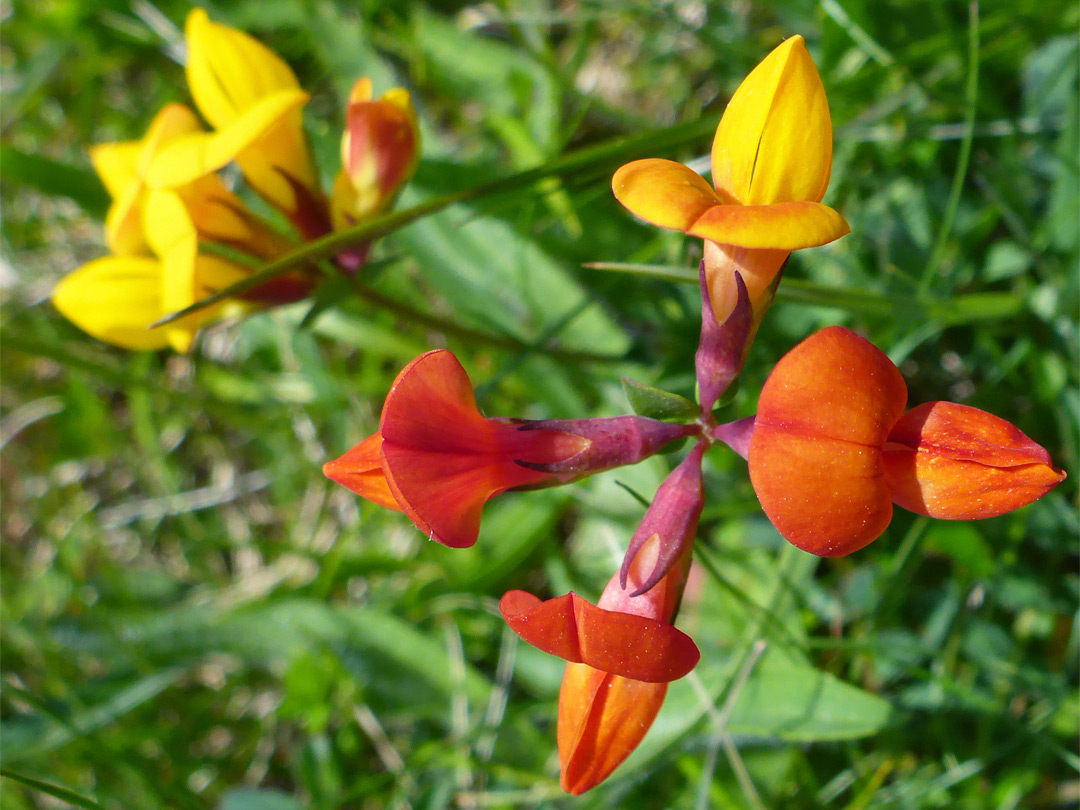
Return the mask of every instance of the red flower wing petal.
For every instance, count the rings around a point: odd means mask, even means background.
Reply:
[[[605,610],[595,606],[573,593],[544,602],[532,602],[526,593],[512,591],[503,598],[500,607],[507,622],[524,640],[543,650],[568,660],[638,681],[664,682],[683,677],[697,664],[700,654],[692,639],[665,622],[641,616]]]

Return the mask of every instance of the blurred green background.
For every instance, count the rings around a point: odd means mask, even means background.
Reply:
[[[62,319],[47,301],[56,280],[104,251],[101,222],[108,198],[88,166],[88,144],[139,137],[162,103],[189,100],[180,63],[187,2],[3,3],[1,398],[2,466],[2,802],[5,809],[80,807],[270,810],[305,808],[1065,808],[1080,800],[1077,679],[1078,171],[1078,6],[1071,2],[731,2],[492,2],[470,5],[406,0],[216,3],[210,16],[253,33],[285,57],[313,97],[304,114],[327,185],[335,172],[346,95],[357,76],[412,90],[423,128],[423,160],[399,207],[549,162],[572,150],[653,132],[671,145],[653,155],[691,161],[707,156],[713,125],[740,79],[786,35],[804,34],[826,85],[836,132],[830,203],[846,215],[854,233],[829,247],[796,253],[726,415],[747,416],[773,362],[818,327],[841,322],[868,336],[902,366],[913,403],[948,398],[999,413],[1046,447],[1071,478],[1042,501],[1011,515],[976,523],[930,522],[900,510],[883,538],[849,558],[821,561],[787,546],[760,512],[741,459],[718,447],[707,458],[708,503],[699,538],[701,557],[680,621],[704,652],[699,669],[672,687],[666,707],[639,751],[603,786],[575,800],[558,790],[554,721],[562,663],[515,641],[498,616],[495,600],[510,587],[598,597],[644,509],[628,489],[648,497],[678,457],[661,457],[560,489],[504,496],[488,507],[479,544],[461,552],[430,543],[407,522],[327,482],[318,469],[375,429],[382,398],[397,371],[418,353],[443,345],[460,354],[488,415],[605,416],[628,412],[621,375],[691,396],[700,303],[695,285],[584,265],[628,261],[693,271],[701,253],[696,241],[637,223],[609,194],[614,161],[601,153],[571,175],[427,216],[378,243],[365,297],[331,289],[325,310],[302,324],[310,302],[206,329],[191,356],[127,353],[92,340]],[[446,330],[409,312],[429,313],[472,331]]]

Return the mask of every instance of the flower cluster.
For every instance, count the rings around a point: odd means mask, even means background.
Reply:
[[[692,440],[690,452],[661,485],[628,545],[626,557],[595,605],[573,592],[545,601],[523,591],[510,591],[499,604],[506,622],[525,641],[568,662],[559,699],[558,742],[562,787],[577,795],[601,783],[640,743],[663,703],[668,683],[689,673],[700,657],[694,641],[674,627],[705,496],[701,462],[708,448],[723,443],[748,460],[750,478],[766,515],[788,541],[818,556],[850,554],[880,536],[891,519],[893,504],[938,519],[988,518],[1020,507],[1044,495],[1064,478],[1043,449],[1009,423],[973,407],[935,401],[907,410],[907,389],[899,372],[884,353],[848,329],[831,327],[804,340],[778,362],[761,392],[757,415],[717,425],[712,408],[737,375],[792,250],[825,244],[849,232],[843,217],[821,202],[829,182],[832,154],[831,122],[822,82],[800,36],[784,41],[741,83],[719,125],[712,148],[712,185],[682,164],[653,158],[619,168],[612,181],[615,195],[634,215],[706,240],[700,275],[703,315],[696,365],[700,410],[691,424],[671,424],[633,415],[601,419],[529,421],[481,416],[467,374],[451,352],[434,350],[404,368],[385,399],[378,432],[323,468],[327,476],[373,502],[403,512],[429,538],[455,548],[476,542],[484,503],[503,492],[558,485],[603,470],[639,461],[678,439]]]
[[[158,328],[149,328],[158,320],[251,275],[253,265],[279,259],[295,247],[296,239],[311,240],[386,211],[415,168],[419,152],[418,128],[408,92],[398,87],[373,100],[371,81],[360,78],[350,95],[342,144],[342,165],[330,199],[323,193],[302,125],[301,109],[308,99],[287,63],[246,33],[211,21],[198,7],[189,14],[186,26],[186,76],[195,105],[210,128],[205,130],[193,110],[173,103],[158,112],[142,140],[101,144],[90,149],[92,162],[113,201],[104,224],[110,255],[89,262],[61,280],[53,291],[53,304],[66,317],[93,337],[127,348],[189,350],[199,326],[230,308],[246,309],[298,300],[308,295],[315,281],[313,270],[293,272],[253,288],[241,300],[211,307]],[[217,172],[235,161],[250,189],[293,227],[294,235],[283,233],[254,211],[229,189]],[[365,263],[366,244],[337,256],[340,268],[353,273]]]

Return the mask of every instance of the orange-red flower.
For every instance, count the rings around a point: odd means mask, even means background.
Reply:
[[[573,593],[544,602],[521,590],[505,594],[499,606],[510,627],[529,643],[568,660],[559,699],[558,744],[563,789],[577,796],[602,782],[641,742],[661,707],[667,691],[667,683],[688,673],[696,664],[700,655],[693,641],[670,624],[681,597],[690,560],[689,546],[676,565],[653,587],[634,597],[657,567],[661,552],[661,537],[654,533],[636,554],[622,586],[619,573],[611,578],[596,607]]]
[[[821,202],[829,182],[832,158],[832,126],[822,81],[800,35],[780,43],[746,78],[731,98],[716,132],[712,148],[712,185],[683,164],[661,159],[638,160],[618,169],[611,182],[616,198],[634,214],[651,223],[705,239],[705,263],[715,316],[722,323],[736,303],[735,270],[743,276],[758,323],[771,301],[773,282],[792,250],[826,244],[850,232],[842,216]]]
[[[976,408],[949,402],[927,402],[904,414],[908,390],[899,372],[886,355],[863,338],[842,327],[828,327],[802,342],[780,360],[762,390],[749,448],[749,472],[764,511],[783,536],[800,548],[822,556],[842,556],[866,545],[881,535],[891,519],[893,502],[916,513],[944,519],[988,518],[1011,511],[1042,497],[1065,478],[1065,473],[1053,466],[1048,452],[1008,422]]]
[[[328,477],[373,502],[401,510],[432,539],[452,547],[469,547],[477,540],[483,506],[489,499],[508,490],[557,485],[600,470],[639,461],[672,441],[698,432],[697,426],[675,425],[633,416],[604,419],[531,421],[483,417],[477,408],[474,392],[465,370],[451,352],[437,349],[414,360],[396,378],[384,403],[379,432],[322,468]]]

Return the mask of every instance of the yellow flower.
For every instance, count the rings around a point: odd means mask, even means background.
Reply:
[[[341,229],[381,212],[393,203],[402,186],[415,171],[419,155],[419,131],[409,92],[402,88],[394,88],[378,99],[372,99],[372,82],[366,76],[357,81],[349,97],[346,126],[341,142],[342,168],[336,179],[332,199],[332,221],[335,229]]]
[[[187,18],[188,80],[195,103],[215,131],[204,131],[193,111],[179,104],[168,105],[154,119],[145,137],[138,141],[104,144],[91,148],[91,159],[114,201],[106,221],[107,242],[114,254],[88,263],[65,278],[54,289],[53,302],[64,316],[93,336],[126,348],[190,350],[198,327],[228,311],[295,301],[309,295],[314,281],[304,269],[275,278],[241,295],[241,300],[210,307],[151,331],[150,324],[250,275],[250,267],[199,251],[203,242],[223,243],[259,261],[275,261],[295,247],[294,242],[269,226],[228,189],[215,172],[235,159],[253,189],[290,218],[302,236],[313,239],[330,232],[329,214],[303,131],[300,108],[308,99],[287,64],[248,34],[210,21],[203,9],[194,9]],[[370,80],[361,79],[352,92],[343,144],[343,168],[335,190],[335,219],[342,228],[387,209],[417,165],[419,134],[409,94],[399,87],[372,101]],[[367,244],[340,253],[338,264],[350,273],[364,264]]]
[[[152,331],[150,324],[246,276],[250,271],[242,265],[198,252],[201,239],[227,244],[254,257],[271,261],[290,249],[291,243],[264,223],[227,189],[215,174],[202,175],[173,190],[148,189],[144,178],[158,151],[198,130],[198,121],[188,108],[174,104],[162,109],[141,141],[103,144],[90,149],[93,163],[114,200],[106,221],[107,242],[115,254],[92,261],[62,279],[53,290],[52,301],[62,314],[93,337],[130,349],[157,349],[169,346],[180,352],[189,350],[198,326],[222,314],[221,307],[212,308]],[[252,300],[266,302],[292,301],[308,293],[310,282],[292,277],[275,280],[273,289],[253,291]]]
[[[773,282],[792,250],[826,244],[850,232],[842,215],[820,202],[828,185],[832,159],[832,125],[822,82],[801,36],[793,36],[775,49],[752,71],[735,92],[716,131],[712,149],[712,185],[684,165],[669,160],[653,159],[635,161],[617,170],[612,183],[615,196],[629,211],[651,223],[705,239],[705,266],[716,319],[723,321],[734,307],[736,296],[734,273],[737,269],[746,283],[758,322],[771,301]]]
[[[302,126],[301,108],[310,96],[301,90],[290,67],[274,53],[244,32],[210,21],[205,11],[196,7],[188,16],[186,27],[188,55],[186,70],[189,87],[197,107],[215,131],[190,134],[173,142],[156,157],[149,173],[148,184],[160,188],[174,188],[217,170],[235,160],[256,192],[292,220],[305,238],[314,238],[328,232],[326,204]]]

